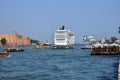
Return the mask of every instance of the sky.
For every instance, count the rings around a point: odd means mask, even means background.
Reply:
[[[33,39],[41,40],[45,40],[48,39],[48,41],[52,43],[54,39],[54,34],[55,30],[59,28],[64,25],[66,29],[68,29],[74,32],[76,42],[77,42],[81,41],[83,36],[87,35],[88,36],[93,36],[97,39],[107,38],[114,37],[114,36],[120,38],[120,34],[118,32],[118,28],[120,25],[120,0],[0,0],[0,33],[8,33],[8,34],[12,33],[16,31],[17,33],[22,35],[24,36],[28,36]]]

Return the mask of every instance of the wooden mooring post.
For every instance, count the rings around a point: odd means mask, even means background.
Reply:
[[[120,59],[119,61],[118,72],[118,80],[120,80]]]

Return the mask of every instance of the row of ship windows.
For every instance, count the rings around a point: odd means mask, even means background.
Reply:
[[[65,39],[56,39],[56,41],[65,41]]]
[[[64,35],[56,35],[56,38],[66,38],[68,36]]]

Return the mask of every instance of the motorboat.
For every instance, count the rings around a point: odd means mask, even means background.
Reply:
[[[88,44],[80,48],[83,49],[90,49],[92,47],[90,46],[92,45]]]
[[[21,48],[8,48],[3,51],[12,52],[20,52],[25,50]]]
[[[7,52],[1,52],[0,54],[0,58],[6,57],[10,54]]]

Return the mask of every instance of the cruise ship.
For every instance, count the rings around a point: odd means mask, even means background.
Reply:
[[[97,41],[93,36],[83,36],[83,39],[81,43],[80,44],[84,45],[80,47],[82,48],[80,49],[90,49],[93,44]]]
[[[61,27],[63,28],[60,28],[55,31],[54,38],[54,47],[53,48],[57,49],[55,48],[59,49],[58,48],[62,49],[65,48],[63,49],[69,48],[67,49],[73,48],[73,44],[75,43],[75,38],[74,33],[69,30],[66,30],[64,26]]]

